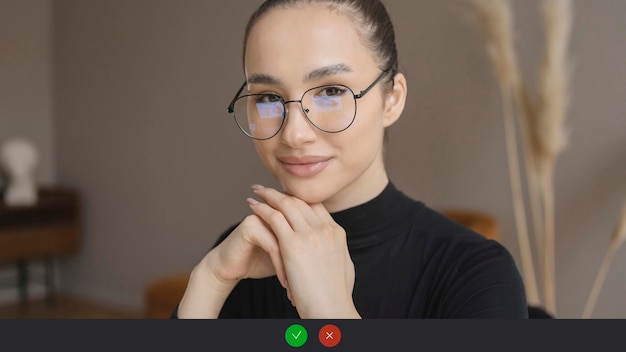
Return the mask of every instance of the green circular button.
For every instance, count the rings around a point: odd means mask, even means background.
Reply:
[[[303,346],[306,342],[308,338],[308,334],[305,328],[301,325],[297,324],[293,324],[286,329],[285,334],[285,340],[289,346],[297,348]]]

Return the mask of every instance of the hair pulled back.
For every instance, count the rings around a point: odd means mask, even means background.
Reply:
[[[390,77],[394,77],[398,70],[398,57],[395,40],[395,34],[393,25],[387,10],[380,0],[266,0],[252,15],[247,25],[244,40],[244,60],[245,62],[246,47],[249,35],[255,24],[267,13],[272,9],[293,7],[301,5],[319,4],[326,5],[331,9],[347,16],[351,19],[362,41],[374,54],[379,63],[381,70],[390,69]]]

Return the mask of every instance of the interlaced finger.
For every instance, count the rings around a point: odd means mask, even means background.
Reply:
[[[313,210],[310,205],[299,199],[285,194],[271,188],[261,188],[257,186],[254,193],[258,196],[272,208],[280,212],[289,224],[294,232],[307,231],[311,228],[317,228],[320,224],[322,222],[316,211]]]

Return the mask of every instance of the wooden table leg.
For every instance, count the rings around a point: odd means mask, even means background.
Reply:
[[[53,306],[56,302],[56,296],[55,273],[55,267],[54,258],[49,257],[44,260],[45,272],[46,299],[46,303]]]
[[[19,302],[24,305],[28,303],[28,269],[27,262],[23,260],[17,261],[17,273],[18,271],[17,280]]]

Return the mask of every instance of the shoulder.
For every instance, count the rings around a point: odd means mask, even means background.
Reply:
[[[489,240],[484,236],[466,226],[427,206],[420,202],[421,206],[413,212],[413,217],[410,226],[410,233],[415,236],[419,236],[425,241],[438,246],[457,246],[463,249],[477,245],[489,245],[497,242]]]
[[[513,258],[508,250],[499,242],[488,238],[467,227],[428,207],[424,206],[420,211],[413,224],[413,228],[411,232],[422,238],[423,244],[428,251],[432,256],[436,256],[443,261],[469,264],[476,265],[486,261],[500,261],[508,266],[514,265]]]
[[[526,307],[523,283],[514,259],[508,250],[498,241],[489,239],[433,210],[425,206],[414,224],[414,231],[421,237],[423,261],[427,272],[431,272],[441,305],[438,305],[440,316],[457,317],[525,317]]]

